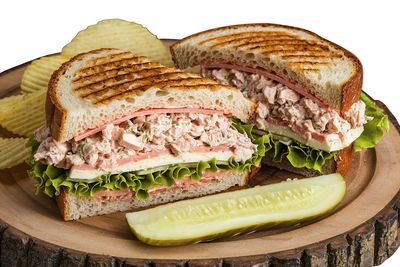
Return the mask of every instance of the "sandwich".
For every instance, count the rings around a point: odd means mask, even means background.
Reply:
[[[222,84],[235,86],[245,95],[257,103],[256,113],[253,120],[255,133],[269,136],[271,149],[267,152],[264,160],[266,164],[308,176],[338,172],[344,174],[350,165],[353,152],[366,147],[373,147],[383,135],[382,131],[388,127],[387,117],[365,94],[361,94],[363,75],[362,65],[357,57],[345,49],[307,30],[288,26],[269,24],[249,24],[223,27],[202,32],[184,38],[171,46],[171,51],[175,65],[182,69],[199,66],[203,76],[214,79]]]
[[[254,103],[243,96],[237,88],[220,84],[199,74],[166,67],[130,52],[110,48],[95,50],[75,56],[54,72],[48,86],[46,105],[46,125],[38,129],[28,143],[32,148],[32,155],[28,162],[31,167],[28,174],[37,180],[37,191],[55,198],[64,220],[72,220],[97,215],[148,207],[164,203],[216,193],[233,188],[246,186],[251,175],[257,171],[265,151],[264,140],[252,135],[252,128],[244,123],[251,121],[256,107]]]

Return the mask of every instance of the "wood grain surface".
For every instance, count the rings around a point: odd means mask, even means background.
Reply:
[[[398,123],[390,113],[391,129],[376,147],[356,154],[346,175],[347,191],[344,201],[332,212],[319,219],[299,225],[221,239],[206,243],[175,247],[152,247],[139,242],[130,232],[123,213],[119,213],[69,222],[63,221],[53,200],[43,195],[34,195],[34,181],[26,176],[27,165],[23,164],[7,170],[0,171],[0,254],[1,266],[253,266],[371,266],[380,264],[398,248],[398,220],[400,204],[400,137]],[[20,79],[26,64],[0,74],[0,96],[17,92],[19,88]],[[256,184],[266,184],[280,181],[294,175],[265,166],[251,183]],[[8,135],[5,130],[0,130],[0,135]]]

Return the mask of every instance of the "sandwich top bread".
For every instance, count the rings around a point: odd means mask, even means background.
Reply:
[[[32,150],[30,175],[38,180],[37,190],[57,199],[63,217],[67,220],[124,210],[150,206],[185,198],[220,192],[234,186],[245,186],[250,175],[256,171],[265,152],[264,138],[251,135],[251,126],[244,126],[241,121],[250,121],[255,109],[255,104],[243,96],[239,90],[229,85],[223,85],[197,74],[166,67],[130,52],[114,49],[100,49],[78,55],[62,65],[53,75],[49,85],[46,107],[47,125],[37,130],[31,142]]]

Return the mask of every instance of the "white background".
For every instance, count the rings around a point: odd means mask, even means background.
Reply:
[[[296,26],[308,29],[343,46],[357,55],[363,64],[364,70],[364,90],[374,98],[381,100],[389,107],[396,117],[400,118],[399,84],[400,76],[400,5],[393,1],[282,1],[253,1],[249,0],[235,1],[219,1],[215,0],[189,1],[112,1],[39,1],[8,1],[0,5],[0,72],[43,55],[59,52],[63,46],[71,40],[78,31],[100,20],[108,18],[119,18],[137,22],[145,26],[160,38],[181,38],[192,33],[223,25],[257,22],[269,22]],[[382,266],[400,266],[400,249],[395,255],[385,262]]]

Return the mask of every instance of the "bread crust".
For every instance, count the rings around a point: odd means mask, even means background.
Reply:
[[[59,195],[55,197],[55,199],[61,215],[64,220],[68,220],[69,216],[67,206],[68,204],[66,194],[68,194],[69,193],[64,190],[66,190],[65,187],[61,187]]]
[[[336,171],[344,176],[346,173],[351,164],[353,153],[353,146],[351,145],[342,150],[337,154],[336,165]]]
[[[349,58],[352,62],[355,70],[353,74],[349,78],[349,79],[342,84],[342,98],[340,112],[343,115],[353,104],[359,100],[360,93],[362,88],[363,70],[362,65],[359,59],[352,53],[346,49],[335,43],[322,37],[315,33],[311,31],[297,27],[285,25],[269,23],[252,23],[250,24],[242,24],[220,27],[204,31],[190,35],[173,44],[170,49],[174,63],[177,64],[177,60],[176,47],[187,40],[193,38],[200,36],[200,35],[214,32],[222,30],[227,30],[236,29],[244,27],[255,27],[259,26],[264,27],[281,27],[286,29],[291,30],[301,31],[311,35],[321,40],[326,42],[337,49],[343,51],[344,55]]]
[[[48,91],[46,99],[45,109],[46,115],[46,123],[50,130],[51,135],[59,142],[64,134],[64,124],[67,116],[68,110],[64,108],[59,99],[57,93],[57,89],[58,83],[62,76],[71,65],[74,61],[84,58],[87,53],[82,53],[73,57],[69,60],[61,65],[52,75],[48,85]],[[100,53],[106,51],[111,51],[115,49],[109,48],[102,48],[95,50],[91,51],[91,53]]]
[[[363,78],[363,69],[361,64],[359,61],[355,62],[354,62],[356,67],[356,71],[352,77],[347,81],[343,84],[342,97],[342,108],[340,113],[343,116],[345,112],[349,110],[352,105],[358,101],[359,101],[362,88]]]

